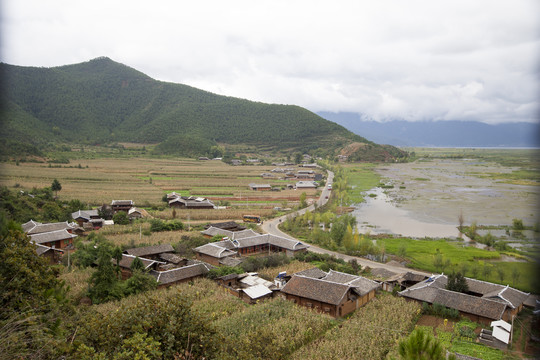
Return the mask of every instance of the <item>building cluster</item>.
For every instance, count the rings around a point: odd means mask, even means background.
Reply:
[[[216,207],[213,202],[208,199],[203,197],[187,196],[183,196],[175,192],[167,194],[167,200],[170,207],[182,209],[215,209]]]

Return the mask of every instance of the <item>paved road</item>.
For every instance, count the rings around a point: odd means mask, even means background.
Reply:
[[[383,268],[396,273],[402,273],[408,271],[429,276],[432,274],[421,271],[414,270],[404,267],[394,266],[376,262],[360,257],[351,256],[325,249],[310,244],[309,251],[316,253],[323,253],[333,255],[338,258],[344,259],[346,261],[356,259],[359,264],[364,267],[377,268]],[[289,216],[293,217],[295,216],[304,214],[307,210],[312,211],[316,208],[313,204],[311,206],[283,216],[270,220],[265,221],[261,227],[263,231],[270,234],[296,240],[296,239],[285,233],[279,229],[279,224],[284,221]],[[330,191],[326,185],[317,202],[318,207],[328,203],[327,195],[329,198],[331,190]],[[333,183],[334,173],[328,170],[327,175],[327,185]]]

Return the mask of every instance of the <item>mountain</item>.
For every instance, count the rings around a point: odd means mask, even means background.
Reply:
[[[158,149],[169,152],[191,149],[193,153],[204,153],[209,147],[217,145],[251,145],[269,150],[296,151],[311,151],[321,149],[334,154],[341,148],[351,143],[369,144],[377,152],[388,154],[388,150],[358,135],[299,106],[268,104],[214,94],[185,85],[157,81],[136,70],[107,58],[103,57],[83,63],[50,68],[24,67],[0,63],[0,77],[3,83],[0,138],[6,141],[41,147],[49,143],[59,142],[96,144],[116,142],[159,143]]]
[[[375,142],[397,146],[423,146],[446,147],[540,147],[540,125],[531,123],[508,123],[493,125],[470,121],[430,121],[412,122],[396,120],[382,123],[374,121],[363,121],[360,114],[343,112],[339,113],[325,112],[318,112],[320,116],[343,126],[353,132],[364,136]]]

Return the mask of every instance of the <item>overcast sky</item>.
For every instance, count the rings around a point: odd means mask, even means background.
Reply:
[[[365,118],[382,121],[391,119],[422,120],[474,120],[492,123],[520,121],[540,122],[540,23],[540,0],[529,0],[376,1],[256,0],[237,1],[233,0],[147,1],[1,0],[1,61],[9,64],[50,67],[81,62],[104,55],[159,80],[185,84],[216,93],[270,103],[301,105],[312,111],[345,111],[362,113]]]

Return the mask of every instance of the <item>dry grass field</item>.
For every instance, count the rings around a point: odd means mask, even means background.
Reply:
[[[72,160],[70,164],[53,166],[43,163],[22,162],[18,165],[11,163],[1,163],[0,185],[12,188],[28,189],[50,186],[54,179],[58,179],[63,189],[57,194],[61,200],[78,199],[94,207],[109,203],[114,199],[132,199],[138,207],[163,209],[167,205],[161,200],[164,194],[174,191],[182,194],[206,197],[215,202],[226,201],[234,207],[240,208],[242,214],[251,209],[260,210],[266,208],[270,214],[273,207],[291,207],[297,204],[302,191],[290,190],[259,192],[250,190],[248,185],[252,183],[267,184],[284,187],[288,184],[295,184],[295,180],[288,181],[276,179],[262,179],[261,174],[270,172],[275,166],[270,165],[232,166],[219,161],[201,161],[189,159],[136,158],[105,158]],[[237,218],[239,214],[229,214],[217,211],[207,212],[190,211],[190,218],[197,220],[209,220]],[[167,209],[163,212],[151,215],[169,219],[172,215],[172,210]],[[317,190],[304,190],[309,198],[317,195]],[[181,219],[180,211],[176,211]]]

